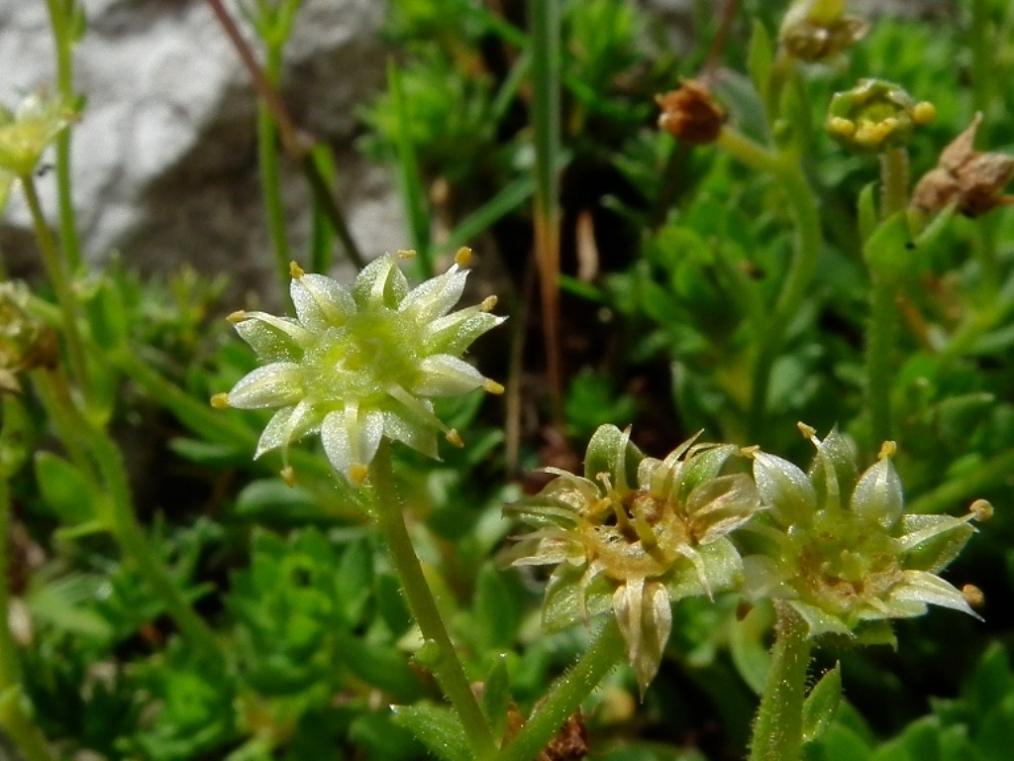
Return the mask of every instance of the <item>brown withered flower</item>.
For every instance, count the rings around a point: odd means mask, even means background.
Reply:
[[[679,139],[695,145],[713,143],[718,137],[726,117],[724,110],[717,104],[708,88],[698,80],[684,80],[680,89],[656,96],[656,101],[662,111],[658,120],[658,126]]]
[[[31,293],[23,283],[7,281],[0,284],[0,392],[20,393],[21,387],[18,376],[32,369],[55,366],[57,359],[57,341],[54,332],[29,312],[28,305]]]
[[[1014,204],[1014,196],[1002,194],[1003,189],[1014,176],[1014,156],[998,153],[989,153],[978,151],[974,148],[975,137],[983,118],[982,114],[978,112],[969,127],[951,142],[940,155],[938,165],[919,180],[913,193],[912,206],[928,213],[936,213],[953,204],[965,216],[978,217],[999,206]]]

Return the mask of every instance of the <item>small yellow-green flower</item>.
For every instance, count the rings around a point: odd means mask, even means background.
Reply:
[[[885,443],[878,462],[859,475],[854,448],[849,440],[834,430],[821,442],[808,426],[800,426],[818,450],[808,474],[786,460],[761,451],[753,452],[755,482],[767,511],[749,528],[770,541],[769,551],[744,558],[747,595],[755,599],[786,599],[808,624],[812,636],[830,632],[850,636],[865,624],[922,615],[930,604],[951,608],[975,615],[962,592],[936,574],[958,555],[974,531],[971,519],[988,517],[982,508],[964,516],[905,514],[901,482],[891,462],[895,449],[892,442]]]
[[[500,394],[503,389],[460,358],[474,340],[506,319],[489,313],[495,304],[494,296],[474,306],[450,312],[463,293],[469,251],[463,248],[450,270],[411,289],[398,266],[398,255],[384,255],[363,269],[349,289],[327,276],[305,273],[294,264],[290,293],[298,319],[257,312],[238,312],[230,317],[241,337],[250,344],[264,364],[244,377],[226,394],[217,394],[211,401],[216,407],[279,408],[262,433],[255,456],[288,445],[311,433],[319,433],[331,465],[355,486],[362,483],[383,436],[399,441],[431,457],[437,457],[436,431],[442,431],[451,443],[461,446],[460,436],[436,417],[430,398],[457,395],[481,388]]]
[[[808,62],[820,61],[840,53],[864,37],[869,27],[865,19],[845,14],[845,0],[795,0],[788,10],[781,26],[779,35],[782,46],[792,56]]]
[[[834,94],[831,102],[826,127],[831,136],[845,146],[867,152],[878,152],[907,145],[916,127],[932,122],[936,116],[935,106],[926,101],[918,102],[899,85],[880,79],[862,79],[853,89]]]
[[[62,130],[67,127],[73,117],[73,112],[61,97],[32,94],[24,98],[14,111],[0,105],[0,171],[5,171],[17,177],[28,176],[33,172],[44,151]]]
[[[684,597],[706,595],[729,588],[740,578],[741,558],[727,535],[750,519],[759,506],[754,486],[747,474],[718,475],[736,448],[732,445],[683,444],[662,460],[644,457],[629,441],[629,433],[606,424],[598,429],[587,447],[584,478],[555,468],[547,471],[557,476],[538,494],[507,508],[536,530],[522,537],[508,555],[515,566],[556,565],[547,587],[543,611],[544,627],[555,630],[611,608],[626,641],[629,658],[643,692],[657,671],[672,624],[671,603]]]

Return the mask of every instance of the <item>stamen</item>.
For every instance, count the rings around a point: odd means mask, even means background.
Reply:
[[[280,472],[280,476],[286,484],[287,486],[292,487],[295,485],[295,474],[294,469],[289,465],[285,465]]]
[[[452,428],[445,435],[445,439],[452,445],[458,448],[464,448],[464,442],[458,431]]]
[[[891,458],[896,454],[897,450],[896,442],[892,441],[884,441],[877,458],[881,460]]]
[[[994,509],[992,505],[989,501],[980,498],[976,500],[970,505],[969,510],[975,520],[979,522],[984,522],[989,520],[993,517]]]
[[[491,379],[484,379],[483,389],[489,393],[496,395],[502,395],[505,391],[505,387],[501,384]]]
[[[290,276],[294,279],[298,279],[302,278],[305,272],[299,264],[295,261],[291,261],[289,267]]]
[[[212,396],[210,400],[210,405],[216,409],[225,409],[230,406],[228,393],[223,392],[221,393],[217,393]]]
[[[961,593],[967,603],[973,608],[981,608],[985,602],[984,594],[980,588],[972,584],[965,584],[961,589]]]
[[[369,474],[369,470],[366,465],[359,463],[354,463],[349,466],[349,479],[354,485],[359,486],[364,483]]]
[[[245,320],[248,319],[248,313],[243,310],[238,310],[229,314],[226,318],[226,320],[233,324],[236,324]]]

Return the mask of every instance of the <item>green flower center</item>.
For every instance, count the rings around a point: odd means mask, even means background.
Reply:
[[[418,374],[418,349],[417,330],[412,321],[390,309],[380,307],[353,315],[344,327],[326,329],[304,357],[305,387],[316,402],[327,404],[347,401],[380,402],[392,385],[410,388]]]

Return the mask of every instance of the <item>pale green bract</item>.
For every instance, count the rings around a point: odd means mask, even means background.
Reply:
[[[437,432],[442,432],[450,443],[461,446],[460,436],[437,417],[430,398],[459,395],[481,388],[500,394],[503,389],[460,358],[474,340],[507,319],[490,313],[496,300],[491,296],[480,304],[451,312],[462,295],[468,272],[457,262],[446,272],[411,289],[398,266],[398,255],[388,253],[364,268],[349,289],[327,276],[305,273],[294,264],[290,293],[297,319],[258,312],[237,312],[229,319],[264,364],[246,375],[226,394],[215,395],[212,404],[244,409],[279,408],[260,436],[255,458],[280,447],[285,452],[289,445],[305,436],[318,433],[332,467],[354,485],[362,484],[383,437],[398,441],[430,457],[437,457]],[[458,254],[461,264],[468,258],[467,248]]]

